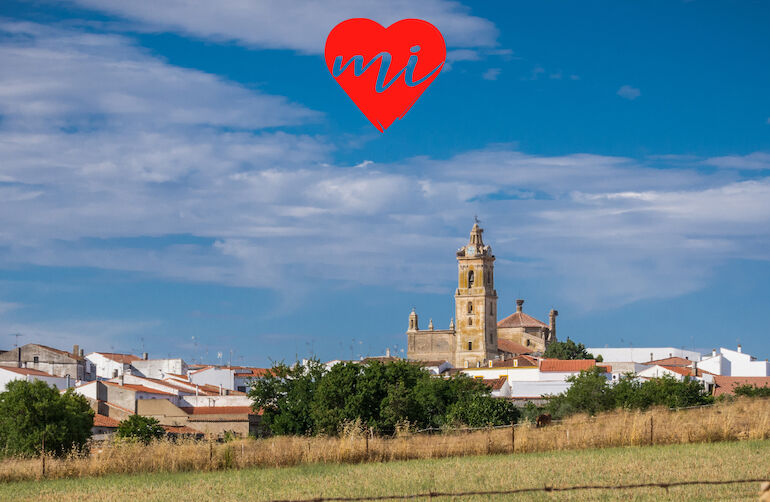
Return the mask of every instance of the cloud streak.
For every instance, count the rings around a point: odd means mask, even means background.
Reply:
[[[120,16],[141,24],[138,28],[153,31],[172,31],[216,41],[234,41],[247,47],[267,49],[287,49],[306,54],[322,54],[326,37],[334,26],[345,19],[360,17],[369,18],[387,27],[400,19],[413,18],[424,19],[437,26],[444,36],[449,47],[496,47],[498,31],[492,22],[470,14],[468,9],[455,1],[437,0],[423,0],[419,2],[400,0],[385,2],[370,0],[332,0],[321,2],[298,0],[287,3],[279,0],[212,2],[200,2],[189,0],[174,0],[161,3],[145,0],[126,2],[119,0],[72,0],[76,5]]]

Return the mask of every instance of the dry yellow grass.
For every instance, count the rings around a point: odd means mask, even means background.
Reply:
[[[131,443],[110,443],[93,446],[90,455],[75,455],[62,459],[46,458],[46,478],[74,478],[123,473],[210,471],[233,468],[294,466],[300,464],[382,462],[502,453],[510,453],[512,449],[512,432],[510,428],[462,433],[454,432],[434,435],[401,433],[393,438],[367,438],[363,431],[354,427],[342,438],[314,437],[278,437],[258,440],[248,439],[225,443],[183,441],[176,443],[161,441],[146,445]],[[539,429],[529,425],[515,427],[515,451],[519,453],[544,451],[646,445],[651,443],[650,424],[653,428],[652,442],[657,445],[770,438],[770,401],[762,399],[743,399],[704,408],[676,411],[656,409],[645,412],[616,411],[595,417],[575,416],[560,423]],[[41,478],[41,459],[9,459],[0,463],[0,482]]]

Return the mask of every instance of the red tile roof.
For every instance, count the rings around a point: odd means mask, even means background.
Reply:
[[[746,385],[750,385],[758,387],[770,387],[770,377],[735,377],[714,375],[714,379],[716,386],[714,392],[714,396],[718,396],[724,394],[733,394],[735,387]]]
[[[268,369],[264,368],[245,367],[237,366],[232,366],[232,369],[235,370],[235,375],[242,377],[245,376],[260,377],[266,375],[269,371]]]
[[[141,385],[133,384],[124,384],[121,386],[118,382],[105,381],[103,383],[118,387],[120,387],[137,392],[141,392],[155,394],[163,395],[174,396],[175,394],[158,390]]]
[[[483,379],[482,382],[493,390],[500,390],[504,385],[507,379],[503,377],[495,379]]]
[[[693,362],[687,359],[679,357],[670,357],[666,358],[642,363],[642,364],[649,365],[674,366],[691,366]]]
[[[548,325],[522,312],[516,312],[498,322],[498,328],[517,328],[521,327],[548,328]]]
[[[534,349],[510,340],[498,339],[498,350],[501,351],[506,352],[517,355],[522,354],[530,354],[534,352]]]
[[[592,359],[572,360],[546,359],[541,359],[540,370],[542,372],[577,372],[590,369],[596,365],[596,361]]]
[[[101,355],[108,359],[121,363],[125,364],[129,364],[140,359],[139,357],[131,354],[108,353],[102,352],[95,352]]]
[[[228,414],[256,414],[250,406],[209,406],[207,407],[180,407],[185,413],[193,415]]]
[[[38,370],[30,368],[5,367],[4,367],[3,365],[0,369],[2,369],[25,375],[31,375],[52,377],[55,376],[48,373]]]
[[[110,417],[99,414],[94,415],[94,427],[102,427],[117,428],[120,422]]]
[[[525,355],[515,357],[503,360],[496,360],[492,362],[492,367],[495,368],[522,367],[537,367],[537,359]]]

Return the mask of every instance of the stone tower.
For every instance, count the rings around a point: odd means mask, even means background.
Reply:
[[[454,367],[475,367],[495,358],[498,352],[497,345],[497,295],[494,285],[494,263],[495,259],[490,246],[485,246],[482,239],[483,230],[476,222],[471,230],[469,243],[457,251],[458,269],[458,286],[455,296],[455,308],[456,330]]]

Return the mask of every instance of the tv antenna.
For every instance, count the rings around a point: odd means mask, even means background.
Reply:
[[[15,339],[14,348],[18,347],[18,341],[20,337],[24,336],[23,334],[17,333],[9,334],[9,336],[11,336],[15,337]]]

